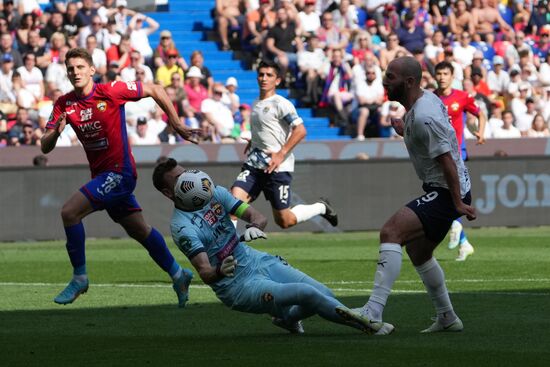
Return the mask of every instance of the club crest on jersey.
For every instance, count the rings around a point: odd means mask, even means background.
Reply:
[[[455,102],[453,103],[452,103],[450,107],[451,107],[451,110],[455,112],[458,111],[458,110],[460,107],[459,103]]]
[[[268,112],[269,112],[269,106],[266,106],[262,111],[264,114]]]
[[[67,100],[65,104],[67,106],[69,106],[73,104],[73,101],[69,100]]]
[[[220,203],[216,202],[212,202],[211,204],[211,208],[214,213],[218,216],[222,215],[222,207]]]
[[[97,106],[96,104],[97,109],[101,112],[103,112],[105,111],[107,107],[107,103],[104,101],[98,101]]]

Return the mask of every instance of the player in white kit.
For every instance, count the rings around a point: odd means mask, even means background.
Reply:
[[[428,293],[436,310],[437,316],[434,323],[422,332],[459,331],[463,330],[463,323],[454,311],[446,286],[443,270],[433,256],[433,251],[444,238],[454,219],[465,215],[470,221],[476,218],[475,210],[471,205],[469,173],[460,156],[455,132],[449,122],[445,107],[439,98],[431,92],[420,88],[422,73],[420,64],[413,57],[400,57],[390,63],[386,72],[383,83],[390,100],[399,102],[408,110],[403,120],[394,120],[392,123],[397,133],[403,136],[411,160],[418,176],[423,182],[424,195],[413,200],[396,212],[383,226],[380,233],[380,254],[374,281],[374,287],[368,302],[358,311],[372,322],[381,322],[384,308],[394,282],[399,275],[402,261],[402,247],[404,246]],[[391,332],[394,327],[384,322],[385,328]]]
[[[322,215],[333,227],[338,224],[337,214],[326,199],[321,199],[316,203],[308,205],[297,205],[291,208],[291,174],[294,170],[294,157],[292,150],[306,135],[306,129],[293,104],[283,97],[276,94],[276,87],[281,81],[278,64],[263,60],[259,65],[257,79],[260,91],[259,99],[254,102],[252,109],[250,126],[251,134],[251,139],[245,150],[248,156],[242,167],[241,171],[231,189],[232,195],[246,203],[253,202],[262,191],[266,198],[271,204],[275,221],[281,228],[288,228],[305,221],[317,215]]]

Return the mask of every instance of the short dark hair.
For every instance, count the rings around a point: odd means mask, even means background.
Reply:
[[[165,188],[164,179],[165,174],[175,168],[178,164],[176,160],[172,158],[165,159],[167,160],[162,161],[155,166],[152,177],[154,187],[159,191]]]
[[[40,167],[47,166],[48,162],[48,158],[45,155],[41,154],[36,156],[33,159],[33,166],[38,167]],[[32,128],[32,125],[31,126]]]
[[[89,66],[93,66],[94,65],[92,57],[88,51],[86,49],[82,48],[73,48],[68,51],[66,55],[66,59],[65,62],[67,66],[69,60],[73,58],[81,58],[85,60],[87,62]]]
[[[435,67],[435,68],[436,73],[438,70],[449,69],[451,72],[451,74],[454,74],[454,67],[451,62],[443,61],[441,62],[439,62]]]
[[[277,76],[280,77],[280,74],[281,70],[278,64],[271,60],[262,60],[259,64],[257,68],[258,72],[261,68],[271,68],[275,70]]]

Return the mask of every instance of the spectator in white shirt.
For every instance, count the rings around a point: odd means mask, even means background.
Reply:
[[[139,51],[144,59],[146,64],[152,64],[153,50],[149,42],[149,36],[159,28],[159,24],[153,19],[142,14],[135,14],[132,18],[129,24],[129,28],[131,31],[130,36],[130,40],[132,48]],[[149,25],[145,28],[143,24],[146,20]]]
[[[365,139],[365,130],[369,117],[374,118],[379,118],[379,110],[383,102],[384,96],[384,89],[381,80],[377,77],[375,67],[369,67],[366,71],[366,79],[362,82],[355,85],[355,100],[358,106],[357,131],[357,140],[362,141]],[[379,121],[371,121],[376,131],[374,135],[378,136]]]
[[[130,135],[129,140],[131,145],[153,145],[160,144],[160,140],[158,135],[154,130],[149,131],[148,122],[146,117],[140,116],[137,120],[136,132]]]
[[[144,70],[145,74],[143,82],[147,83],[151,83],[154,81],[153,74],[151,70],[148,66],[143,63],[143,58],[138,50],[132,50],[130,56],[130,65],[123,69],[120,74],[123,81],[127,82],[136,80],[136,73],[137,69]]]
[[[222,97],[222,101],[231,111],[235,115],[239,108],[240,104],[240,98],[236,91],[238,87],[238,83],[236,77],[230,77],[226,80],[225,87],[225,91]]]
[[[300,11],[298,15],[300,20],[301,25],[302,35],[314,34],[321,25],[320,20],[319,14],[315,12],[315,8],[316,0],[305,0],[304,10]]]
[[[234,121],[232,112],[221,100],[225,89],[221,83],[214,83],[212,97],[204,100],[201,105],[201,111],[204,117],[203,123],[203,127],[208,130],[211,134],[213,142],[223,142],[230,139],[231,132],[234,126]]]
[[[46,75],[45,79],[47,84],[48,90],[53,90],[57,89],[61,91],[62,95],[68,93],[74,89],[67,75],[67,71],[65,63],[65,56],[69,49],[69,46],[62,46],[60,50],[59,55],[58,61],[49,65],[46,71]]]
[[[82,28],[79,32],[78,39],[79,46],[83,48],[86,47],[87,38],[90,34],[96,36],[97,44],[101,50],[106,50],[110,48],[111,44],[109,37],[109,32],[103,27],[104,23],[102,21],[100,16],[96,15],[92,17],[92,23],[87,26]]]
[[[519,130],[513,125],[514,121],[514,117],[511,111],[508,110],[503,112],[502,117],[503,124],[501,128],[497,128],[493,133],[493,138],[520,138],[521,134]]]
[[[17,70],[19,73],[26,89],[30,91],[35,97],[39,101],[44,95],[43,75],[39,68],[36,67],[36,57],[33,53],[29,53],[24,55],[23,59],[24,65],[18,68]]]
[[[101,76],[105,75],[107,71],[107,60],[105,51],[101,49],[97,48],[97,40],[95,35],[91,34],[86,38],[86,48],[92,57],[93,62],[96,70],[96,75]]]
[[[493,70],[488,71],[487,79],[487,83],[491,91],[493,91],[496,95],[500,96],[504,96],[508,90],[508,86],[510,82],[510,78],[507,72],[503,68],[504,63],[504,59],[500,56],[497,55],[493,57]]]

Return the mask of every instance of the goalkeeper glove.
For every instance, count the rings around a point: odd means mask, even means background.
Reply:
[[[232,277],[234,276],[234,272],[236,268],[237,263],[237,259],[236,261],[233,256],[227,256],[220,265],[219,263],[216,269],[216,273],[221,277]]]
[[[242,239],[247,242],[249,242],[255,240],[259,238],[263,238],[265,239],[267,238],[265,233],[260,229],[254,226],[249,226],[245,231],[242,236]]]

